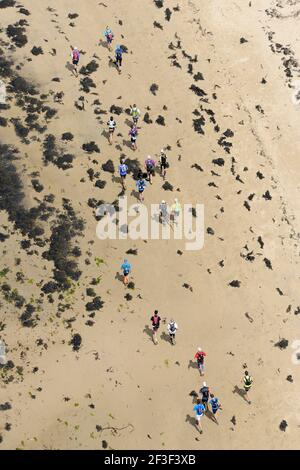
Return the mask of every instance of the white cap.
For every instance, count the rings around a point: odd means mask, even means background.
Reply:
[[[164,204],[165,204],[165,200],[162,200],[161,203]]]
[[[198,351],[201,352],[202,351],[201,347],[198,347]]]
[[[164,149],[161,149],[161,153],[164,153]]]
[[[174,198],[174,202],[178,202],[178,199],[176,198]]]
[[[74,47],[74,50],[78,50],[78,48],[76,47]]]
[[[147,159],[151,159],[151,156],[149,155],[148,154]]]
[[[206,382],[203,382],[203,386],[206,387]]]

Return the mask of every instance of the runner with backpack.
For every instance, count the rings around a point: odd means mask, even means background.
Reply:
[[[132,117],[134,125],[137,125],[139,117],[140,117],[140,111],[137,107],[136,104],[133,104],[133,106],[130,106],[130,114]]]
[[[208,386],[207,388],[206,382],[203,382],[203,387],[201,388],[199,392],[201,393],[202,397],[202,404],[204,405],[206,412],[208,408],[208,401],[210,396],[210,392]]]
[[[155,309],[154,314],[151,318],[151,320],[153,331],[153,340],[154,344],[158,344],[157,336],[157,332],[160,326],[160,323],[161,319],[159,315],[158,314],[158,310],[156,310]]]
[[[218,398],[211,394],[210,396],[211,398],[209,402],[212,408],[213,416],[216,423],[218,424],[218,422],[216,418],[216,414],[218,410],[222,410],[221,404],[219,402]]]
[[[196,353],[195,354],[194,359],[198,360],[197,361],[198,368],[201,376],[204,375],[204,358],[206,355],[206,353],[199,347]]]
[[[80,55],[79,51],[77,47],[74,47],[74,49],[71,45],[71,56],[73,67],[74,72],[76,77],[78,77],[78,73],[77,68],[79,62],[80,56]]]
[[[250,390],[253,382],[253,378],[249,375],[248,371],[245,371],[245,374],[243,378],[245,394],[245,398],[250,405],[251,403],[251,402],[248,397],[248,393]]]
[[[125,181],[127,175],[128,167],[125,163],[125,160],[123,159],[121,159],[119,167],[119,173],[121,180],[122,188],[124,191],[126,190]]]
[[[178,328],[178,326],[176,322],[172,319],[171,319],[167,327],[170,338],[171,344],[174,345],[175,343],[175,335]]]
[[[113,135],[116,127],[116,123],[113,117],[111,116],[108,122],[107,122],[109,134],[108,139],[111,146],[113,142]]]
[[[136,150],[137,148],[136,142],[138,134],[138,131],[136,126],[134,125],[132,125],[128,135],[130,136],[131,140],[131,145],[133,150]]]
[[[119,74],[121,73],[122,59],[122,55],[124,51],[120,45],[117,45],[116,49],[115,50],[115,63],[118,70]]]
[[[104,32],[104,37],[106,38],[107,44],[108,47],[111,52],[112,47],[112,43],[114,36],[114,35],[111,29],[107,26],[106,25],[106,30]]]
[[[164,181],[166,177],[166,169],[169,168],[169,164],[167,160],[167,156],[164,150],[165,149],[162,149],[160,155],[159,159],[161,175],[163,178]]]
[[[136,183],[136,186],[139,194],[139,198],[140,202],[142,202],[144,201],[144,197],[143,194],[146,186],[146,182],[141,174],[139,177],[139,178]]]
[[[123,282],[125,286],[127,286],[129,277],[129,273],[131,272],[131,265],[126,258],[121,266],[121,270],[123,271]]]
[[[149,154],[147,158],[145,161],[145,169],[146,167],[148,181],[152,184],[152,177],[153,177],[155,173],[155,169],[156,163],[151,157]]]

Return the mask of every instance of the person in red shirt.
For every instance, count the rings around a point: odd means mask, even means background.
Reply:
[[[205,375],[204,374],[204,358],[206,355],[206,353],[199,347],[194,357],[197,361],[198,368],[201,376]]]
[[[153,340],[154,344],[158,344],[157,335],[156,337],[160,324],[161,318],[158,314],[158,310],[156,310],[155,309],[154,314],[151,318],[151,320],[153,331]]]

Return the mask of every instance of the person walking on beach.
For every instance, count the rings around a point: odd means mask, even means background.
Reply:
[[[119,169],[119,173],[121,180],[122,188],[124,191],[126,190],[125,181],[127,175],[128,167],[125,163],[125,160],[122,158],[120,162]]]
[[[152,159],[150,155],[149,154],[147,158],[145,161],[145,169],[146,167],[148,181],[152,184],[152,177],[154,176],[155,172],[155,168],[156,164],[155,160]]]
[[[173,346],[175,343],[175,338],[176,332],[178,328],[178,326],[176,322],[172,319],[171,319],[167,326],[168,331],[171,343]]]
[[[111,52],[112,47],[112,43],[114,36],[113,32],[112,31],[109,27],[110,26],[106,26],[106,28],[104,32],[104,36],[106,39],[108,48]]]
[[[138,120],[140,116],[140,111],[137,107],[136,104],[133,104],[133,106],[130,106],[130,114],[132,117],[134,125],[137,126]]]
[[[210,397],[211,398],[209,402],[211,406],[213,415],[214,417],[215,422],[218,424],[218,422],[216,418],[216,414],[218,410],[222,410],[221,404],[219,402],[218,398],[213,395],[215,394],[211,394]]]
[[[208,408],[208,401],[210,396],[210,392],[208,386],[207,388],[206,382],[203,382],[203,385],[199,392],[201,393],[202,397],[202,404],[204,405],[206,412]]]
[[[115,50],[115,63],[117,67],[119,74],[121,74],[122,59],[123,51],[122,47],[119,45],[118,44]]]
[[[160,326],[161,317],[158,314],[158,310],[156,310],[155,309],[154,314],[151,318],[152,327],[153,331],[153,340],[154,344],[158,344],[157,336],[157,332]]]
[[[253,382],[253,378],[250,376],[248,371],[245,371],[245,374],[243,378],[245,394],[245,398],[250,405],[251,403],[251,402],[248,397],[248,394],[251,388]]]
[[[194,410],[196,414],[196,423],[199,429],[200,434],[202,434],[203,433],[201,423],[201,419],[204,414],[205,410],[205,408],[200,399],[197,399],[197,403],[194,407]]]
[[[129,263],[127,259],[126,258],[121,266],[121,270],[123,271],[123,282],[125,286],[127,286],[129,278],[129,273],[130,273],[132,268],[130,263]]]
[[[71,58],[73,66],[73,70],[76,77],[78,77],[78,72],[77,67],[79,62],[80,56],[80,54],[78,48],[76,47],[72,48],[74,47],[70,46],[71,48]]]
[[[176,197],[174,200],[174,204],[172,205],[172,209],[173,221],[176,225],[178,220],[178,219],[181,213],[181,205]]]
[[[139,201],[142,202],[144,201],[144,197],[143,195],[146,185],[146,181],[144,179],[142,174],[140,174],[139,178],[136,183],[136,186],[138,191],[139,197]]]
[[[113,135],[115,131],[116,125],[116,123],[113,117],[111,116],[108,122],[107,121],[109,135],[108,138],[110,145],[112,145],[113,141]]]
[[[163,224],[164,226],[167,222],[168,218],[168,208],[167,203],[163,200],[162,200],[159,206],[159,222]]]
[[[161,175],[163,178],[164,181],[166,177],[166,170],[169,166],[169,164],[167,160],[167,156],[164,150],[165,149],[161,149],[161,150],[159,158],[160,169]]]
[[[201,376],[205,375],[204,374],[204,359],[206,355],[206,354],[199,346],[198,349],[196,353],[195,354],[194,359],[198,360],[197,361],[198,368]]]
[[[138,134],[138,131],[136,126],[134,125],[132,125],[130,131],[129,130],[129,135],[131,139],[131,146],[133,150],[136,150],[137,148],[136,142]]]

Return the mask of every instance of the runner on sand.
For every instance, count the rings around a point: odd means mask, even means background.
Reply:
[[[170,338],[171,344],[174,345],[175,343],[175,335],[178,328],[178,326],[176,322],[172,319],[171,319],[167,327]]]
[[[166,170],[169,166],[169,164],[167,160],[167,156],[164,150],[165,149],[161,149],[160,155],[159,158],[160,167],[161,175],[163,178],[164,181],[166,177]]]
[[[245,397],[249,404],[251,404],[251,401],[249,401],[248,394],[248,393],[250,390],[253,382],[253,378],[249,375],[248,371],[245,371],[245,374],[243,378],[245,394]]]
[[[197,399],[197,403],[194,407],[194,410],[196,414],[196,419],[197,425],[199,429],[200,434],[202,434],[203,430],[202,432],[201,419],[204,414],[205,410],[205,408],[203,404],[202,404],[200,399]]]
[[[216,418],[216,414],[218,410],[222,410],[221,404],[219,402],[218,398],[211,394],[210,396],[211,398],[209,402],[211,406],[214,417],[215,422],[218,424],[218,422]]]
[[[207,388],[206,382],[203,382],[203,385],[199,392],[201,393],[202,397],[202,404],[204,405],[206,412],[208,408],[208,401],[210,396],[210,392],[208,386]]]
[[[120,45],[117,45],[117,46],[115,50],[115,63],[117,67],[119,74],[121,73],[122,59],[122,55],[124,51]]]
[[[77,67],[79,62],[80,56],[80,55],[79,51],[77,47],[74,47],[74,49],[71,45],[71,56],[73,67],[73,68],[76,78],[78,75]]]
[[[162,200],[159,206],[159,222],[163,224],[164,225],[167,223],[168,219],[168,208],[167,203],[163,200]]]
[[[130,114],[132,117],[134,125],[137,125],[139,117],[140,117],[140,111],[137,107],[136,104],[133,104],[133,106],[130,106]]]
[[[113,49],[112,48],[112,43],[114,36],[114,35],[112,31],[109,27],[110,26],[106,26],[106,28],[104,32],[104,36],[106,39],[109,50]]]
[[[121,270],[123,271],[123,281],[124,285],[127,285],[128,283],[129,274],[131,271],[131,265],[126,258],[121,266]]]
[[[155,309],[154,314],[151,318],[152,327],[153,329],[153,340],[154,344],[158,344],[157,336],[157,332],[159,328],[161,319],[159,315],[158,314],[158,310],[156,310]]]
[[[125,181],[128,169],[128,167],[125,163],[125,160],[122,158],[120,162],[119,169],[119,174],[121,179],[122,189],[125,191],[126,188]]]
[[[145,169],[146,167],[148,181],[152,184],[152,177],[154,176],[155,172],[155,168],[156,164],[155,160],[152,159],[150,155],[149,154],[147,158],[145,161]]]
[[[139,178],[136,183],[136,186],[139,194],[139,198],[140,202],[142,202],[144,201],[144,197],[143,195],[146,185],[147,185],[141,173],[141,176],[140,174]]]
[[[116,123],[113,117],[111,116],[108,122],[107,122],[109,134],[109,137],[108,137],[110,145],[112,145],[113,141],[113,135],[116,127]]]
[[[174,205],[173,203],[172,208],[173,220],[176,225],[177,223],[177,221],[181,213],[181,205],[176,197],[174,200]]]
[[[136,126],[134,125],[132,125],[130,131],[129,130],[129,135],[131,139],[131,145],[133,150],[136,150],[137,148],[136,142],[138,134],[138,131]]]
[[[201,376],[205,375],[204,374],[204,358],[206,355],[206,353],[199,347],[194,357],[197,361],[198,368]]]

